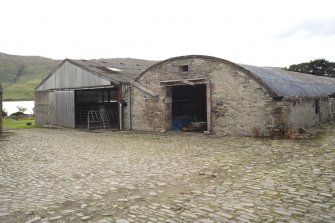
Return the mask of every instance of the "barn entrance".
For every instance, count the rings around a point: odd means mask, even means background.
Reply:
[[[76,128],[85,128],[90,130],[95,129],[118,129],[118,88],[104,88],[102,89],[95,89],[79,90],[75,91],[75,124]]]
[[[207,130],[207,109],[206,84],[197,84],[193,85],[171,86],[172,96],[172,130],[177,131],[202,132]]]

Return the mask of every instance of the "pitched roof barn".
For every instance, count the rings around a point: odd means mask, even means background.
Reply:
[[[66,59],[60,63],[34,90],[39,90],[42,85],[48,80],[49,80],[51,76],[55,74],[55,72],[65,64],[68,63],[81,68],[86,71],[98,76],[103,79],[113,82],[114,84],[129,83],[133,81],[137,76],[152,64],[156,62],[152,61],[149,61],[145,64],[129,62],[128,63],[124,62],[115,62],[100,60],[78,60]]]
[[[121,126],[123,124],[115,117],[122,114],[121,107],[129,85],[135,86],[150,95],[156,96],[153,92],[134,81],[139,74],[154,62],[134,59],[117,59],[95,60],[78,60],[64,59],[35,89],[35,107],[36,121],[37,125],[44,125],[50,123],[57,125],[68,127],[88,126],[89,121],[87,114],[90,112],[95,115],[102,109],[111,114],[108,123]],[[99,123],[96,119],[92,114],[92,122]]]

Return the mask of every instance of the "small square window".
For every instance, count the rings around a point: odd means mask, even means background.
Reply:
[[[179,71],[182,72],[188,72],[189,70],[189,65],[181,65],[183,66],[179,66]]]

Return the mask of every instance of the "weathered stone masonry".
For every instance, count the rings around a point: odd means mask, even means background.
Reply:
[[[164,102],[168,100],[167,93],[167,87],[161,86],[158,82],[167,80],[188,79],[205,78],[210,82],[211,94],[211,115],[212,123],[211,132],[220,135],[250,135],[254,134],[267,136],[271,134],[271,130],[275,124],[272,114],[272,109],[276,104],[263,88],[251,78],[242,72],[237,70],[226,64],[208,59],[195,59],[193,58],[174,61],[160,65],[149,71],[139,78],[138,82],[159,94],[158,99],[154,99],[135,89],[133,92],[133,129],[138,130],[147,130],[154,131],[167,130],[170,125],[166,123],[172,120],[164,118],[169,115],[165,113],[171,105]],[[177,68],[183,64],[188,64],[191,70],[186,73],[180,73]]]
[[[2,114],[2,106],[3,92],[2,87],[0,82],[0,134],[1,134],[3,129],[2,128],[2,117],[3,119]]]
[[[289,98],[283,98],[282,102],[278,102],[282,108],[280,114],[282,125],[282,133],[285,137],[285,135],[294,134],[299,132],[303,129],[311,127],[317,125],[317,124],[326,122],[335,118],[332,114],[335,110],[331,106],[331,99],[327,97],[317,98],[313,98],[291,97]],[[318,108],[316,107],[318,102]]]

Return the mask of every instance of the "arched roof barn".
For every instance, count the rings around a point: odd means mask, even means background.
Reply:
[[[133,110],[131,117],[134,129],[160,131],[166,131],[176,129],[175,122],[184,118],[186,123],[202,122],[207,124],[206,130],[212,132],[225,135],[271,135],[275,132],[286,133],[291,129],[295,131],[301,127],[307,127],[329,119],[330,102],[328,98],[335,93],[335,78],[322,77],[287,71],[279,68],[265,67],[259,67],[234,63],[220,58],[201,55],[190,55],[186,56],[174,57],[157,63],[149,67],[134,80],[159,95],[157,100],[149,100],[146,96],[134,89]]]

